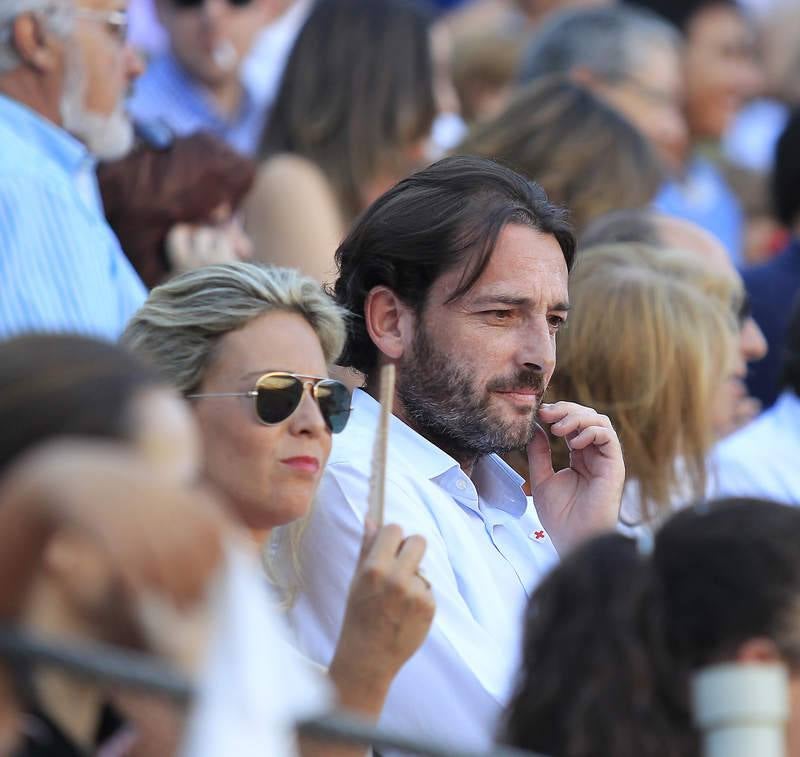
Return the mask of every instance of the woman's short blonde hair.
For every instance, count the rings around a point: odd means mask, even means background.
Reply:
[[[569,284],[572,308],[567,326],[558,337],[558,365],[549,392],[549,401],[567,400],[587,405],[609,416],[622,442],[628,479],[638,482],[643,517],[647,520],[668,509],[676,496],[687,492],[699,498],[704,495],[706,478],[705,458],[714,440],[712,418],[715,395],[731,370],[735,357],[737,328],[732,304],[737,296],[735,283],[730,277],[714,272],[692,253],[631,243],[600,246],[585,250],[579,255]],[[566,450],[560,449],[561,463],[565,462]]]
[[[257,317],[273,311],[288,311],[303,316],[318,336],[327,362],[333,364],[343,349],[345,334],[343,311],[324,293],[317,281],[294,270],[253,263],[238,262],[205,267],[180,275],[153,289],[145,303],[133,316],[122,337],[123,344],[155,366],[169,383],[186,395],[200,386],[221,337],[244,326]]]

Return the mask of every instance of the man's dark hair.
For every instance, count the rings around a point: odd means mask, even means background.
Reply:
[[[782,389],[791,389],[795,394],[800,395],[800,294],[798,294],[793,303],[790,319],[786,334],[786,339],[783,352],[783,361],[780,385]]]
[[[782,133],[776,146],[771,184],[772,201],[776,215],[783,224],[790,227],[797,223],[800,212],[800,194],[797,189],[800,184],[800,109],[796,109],[793,113]]]
[[[469,263],[451,301],[463,295],[473,286],[488,264],[501,231],[509,223],[525,225],[556,238],[562,250],[569,270],[573,261],[575,241],[564,210],[550,203],[541,187],[507,167],[490,160],[471,156],[456,156],[443,159],[401,181],[372,204],[358,220],[335,254],[339,275],[332,292],[337,302],[349,311],[348,338],[340,363],[369,375],[376,368],[378,351],[368,334],[364,318],[364,306],[367,295],[375,286],[386,286],[419,313],[424,307],[429,290],[440,275],[469,259]]]

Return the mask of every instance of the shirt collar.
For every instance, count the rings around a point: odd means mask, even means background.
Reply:
[[[167,80],[174,83],[178,89],[188,93],[196,108],[199,112],[210,115],[220,123],[225,124],[237,123],[243,119],[256,108],[256,101],[247,77],[240,72],[239,77],[243,90],[243,97],[235,113],[229,118],[220,114],[213,102],[208,90],[200,83],[184,68],[171,51],[167,51],[162,57],[163,73]]]
[[[411,465],[418,476],[433,481],[460,500],[458,481],[469,482],[473,491],[477,490],[484,505],[501,509],[518,518],[527,510],[527,499],[522,489],[524,479],[495,454],[483,456],[476,463],[471,480],[461,469],[457,461],[395,416],[391,417],[389,430],[393,454],[403,458],[406,464]],[[380,404],[365,391],[358,389],[354,392],[352,404],[354,425],[367,425],[373,434],[377,424]],[[468,500],[463,503],[471,506]]]
[[[23,104],[8,97],[0,94],[0,122],[5,124],[17,135],[30,144],[35,145],[70,175],[74,175],[93,162],[91,155],[83,144],[62,128],[51,122]]]

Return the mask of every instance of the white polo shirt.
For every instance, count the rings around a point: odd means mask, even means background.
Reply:
[[[432,585],[438,608],[433,627],[425,644],[400,672],[391,688],[381,723],[412,736],[427,737],[469,748],[486,748],[493,740],[500,715],[509,698],[519,659],[523,616],[529,595],[541,578],[558,560],[558,555],[531,502],[520,488],[524,480],[494,454],[479,460],[470,479],[455,460],[393,416],[390,426],[386,489],[386,523],[400,524],[406,535],[422,534],[429,545],[421,568]],[[290,615],[303,649],[311,658],[324,665],[329,664],[339,635],[347,595],[362,541],[373,445],[380,405],[364,391],[354,393],[352,415],[346,430],[335,437],[331,457],[325,470],[312,517],[301,546],[302,592]]]

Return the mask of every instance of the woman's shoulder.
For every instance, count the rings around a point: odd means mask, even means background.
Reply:
[[[269,157],[260,164],[257,172],[256,187],[279,190],[283,192],[295,190],[309,191],[318,194],[326,194],[332,203],[334,199],[333,191],[329,181],[317,164],[302,156],[291,153],[281,153]]]

